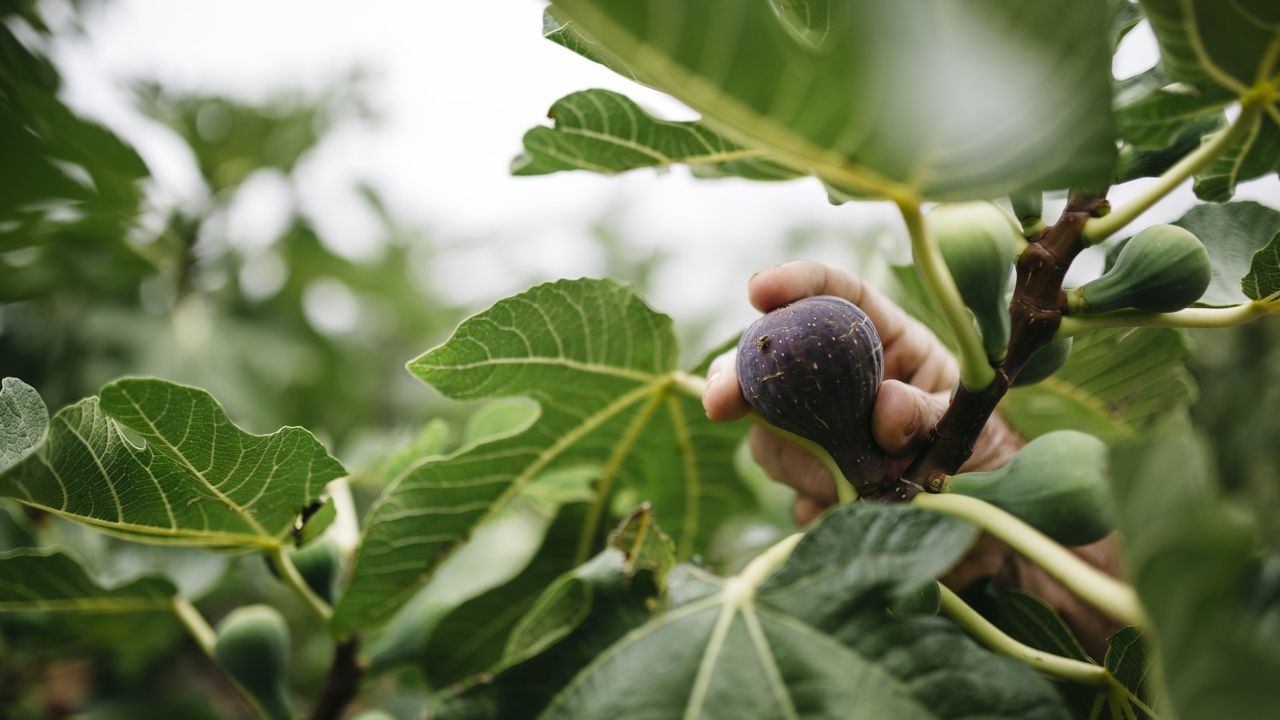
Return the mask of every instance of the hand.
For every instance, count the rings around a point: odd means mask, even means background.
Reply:
[[[888,299],[850,274],[814,262],[793,262],[755,274],[748,283],[748,299],[762,313],[805,297],[831,294],[855,303],[869,316],[879,332],[884,347],[885,377],[872,409],[872,431],[875,441],[891,458],[886,473],[896,478],[910,463],[927,433],[946,410],[951,390],[959,380],[956,359],[927,328]],[[1062,614],[1087,650],[1099,657],[1106,648],[1106,638],[1121,625],[1084,604],[1038,567],[1016,554],[1004,543],[984,533],[962,561],[941,580],[959,591],[979,580],[992,578],[999,587],[1024,589],[1042,598]],[[837,501],[835,481],[822,464],[805,450],[755,426],[748,437],[753,457],[772,478],[796,489],[794,515],[798,525],[806,525]],[[740,418],[750,410],[740,391],[732,350],[711,363],[703,399],[704,409],[711,420],[726,421]],[[990,470],[1003,466],[1026,443],[997,415],[987,423],[962,471]],[[1072,551],[1112,575],[1119,575],[1119,554],[1113,537]]]
[[[923,324],[911,317],[890,300],[852,275],[817,263],[800,261],[756,273],[748,284],[748,300],[763,313],[811,295],[835,295],[855,303],[870,317],[883,342],[885,379],[872,409],[872,430],[875,441],[891,459],[886,472],[896,478],[909,465],[926,434],[946,409],[951,391],[958,380],[958,366],[953,356]],[[757,427],[752,429],[749,442],[754,458],[771,477],[797,490],[794,512],[797,524],[806,525],[837,500],[835,481],[820,461],[799,447]],[[702,401],[707,414],[712,420],[735,420],[750,410],[739,389],[733,351],[713,361]],[[986,426],[964,471],[987,470],[1003,466],[1025,443],[997,416]]]

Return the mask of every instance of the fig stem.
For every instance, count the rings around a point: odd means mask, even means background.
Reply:
[[[1167,195],[1184,181],[1205,167],[1224,151],[1233,146],[1254,128],[1265,103],[1265,94],[1251,93],[1242,100],[1240,113],[1233,123],[1197,149],[1184,157],[1128,203],[1102,217],[1090,219],[1085,226],[1083,237],[1086,246],[1097,244],[1123,228]]]
[[[269,716],[258,702],[241,684],[237,679],[225,671],[222,665],[217,661],[216,650],[217,635],[215,631],[196,607],[185,597],[175,596],[172,601],[172,610],[179,621],[192,637],[205,655],[209,658],[239,695],[255,716],[267,720]]]
[[[912,501],[922,508],[970,522],[1011,546],[1014,550],[1043,569],[1077,596],[1113,618],[1135,626],[1146,627],[1146,617],[1136,592],[1128,585],[1098,570],[1036,529],[1007,512],[981,500],[961,495],[920,493]]]
[[[1109,690],[1115,681],[1106,669],[1099,665],[1053,654],[1028,646],[1005,633],[964,602],[961,598],[940,582],[941,611],[981,643],[992,650],[1024,662],[1043,674],[1059,679]]]
[[[1134,327],[1210,328],[1220,328],[1241,325],[1269,314],[1280,314],[1280,300],[1252,301],[1233,306],[1220,308],[1191,308],[1169,313],[1155,313],[1127,310],[1096,315],[1064,316],[1055,336],[1058,340],[1088,331],[1107,328]]]
[[[283,581],[300,596],[311,609],[327,624],[331,618],[333,613],[332,608],[311,590],[282,546],[277,546],[268,552],[271,561]]]
[[[897,203],[910,235],[913,258],[934,304],[941,309],[951,328],[956,341],[960,366],[960,381],[965,387],[978,392],[985,388],[995,379],[995,371],[991,366],[976,327],[935,241],[925,224],[919,203],[913,200],[901,200]]]

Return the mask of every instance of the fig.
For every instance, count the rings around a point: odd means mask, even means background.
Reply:
[[[337,585],[341,571],[341,552],[336,541],[330,537],[324,536],[302,548],[289,551],[290,558],[309,588],[320,598],[332,604],[336,595]]]
[[[1186,229],[1171,225],[1157,225],[1145,229],[1134,236],[1123,246],[1111,267],[1100,277],[1080,287],[1067,291],[1067,313],[1103,313],[1128,308],[1151,312],[1173,312],[1189,306],[1201,297],[1210,284],[1211,274],[1209,255],[1200,240]]]
[[[1006,298],[1019,237],[1009,217],[1000,209],[987,201],[938,205],[925,219],[935,238],[944,260],[966,304],[976,320],[988,358],[997,363],[1003,359],[1010,332],[1010,317]]]
[[[295,717],[288,682],[289,632],[284,619],[278,611],[267,605],[251,605],[235,609],[219,623],[216,632],[215,656],[224,669],[257,703],[265,715],[273,720],[285,720]]]
[[[1012,192],[1009,197],[1016,218],[1025,225],[1040,219],[1043,212],[1043,194],[1039,191]]]
[[[1010,385],[1017,387],[1035,384],[1049,377],[1064,365],[1069,357],[1073,342],[1072,337],[1067,337],[1052,342],[1039,348],[1033,353]]]
[[[1114,524],[1107,445],[1094,436],[1071,430],[1049,432],[1031,441],[1004,467],[995,471],[966,473],[945,479],[942,490],[981,499],[1018,517],[1058,542],[1068,546],[1084,545],[1101,539],[1113,530]]]
[[[939,613],[941,604],[941,594],[937,583],[932,581],[917,589],[893,599],[888,608],[889,615],[900,618],[923,616],[935,616]]]
[[[737,371],[742,392],[749,405],[768,423],[813,442],[825,449],[860,495],[871,496],[883,482],[886,458],[872,438],[870,422],[873,403],[883,378],[883,347],[877,331],[865,313],[851,302],[834,296],[818,296],[802,299],[764,315],[748,328],[738,344]]]

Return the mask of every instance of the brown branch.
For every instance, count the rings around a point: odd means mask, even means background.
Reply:
[[[959,387],[948,409],[926,438],[923,449],[901,479],[883,499],[909,500],[921,491],[938,492],[942,476],[953,474],[967,461],[982,430],[1013,381],[1035,351],[1052,341],[1061,319],[1065,301],[1062,286],[1065,275],[1075,257],[1084,248],[1083,229],[1088,219],[1106,211],[1106,199],[1096,195],[1071,196],[1059,220],[1032,238],[1017,262],[1017,279],[1010,307],[1011,332],[1006,359],[996,370],[996,378],[987,388],[976,392]]]
[[[359,636],[354,635],[340,642],[335,648],[333,661],[325,680],[321,694],[309,717],[312,720],[340,720],[347,706],[357,697],[364,669],[359,662]]]

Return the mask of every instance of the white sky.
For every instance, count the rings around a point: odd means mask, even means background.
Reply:
[[[169,87],[261,100],[290,88],[319,89],[357,65],[369,72],[368,97],[383,120],[374,127],[349,127],[333,135],[299,172],[303,203],[328,241],[350,254],[366,252],[378,229],[350,188],[358,180],[370,181],[384,193],[399,217],[459,246],[428,272],[457,300],[484,305],[535,280],[600,273],[600,259],[585,229],[604,214],[617,219],[627,236],[644,248],[667,248],[678,257],[659,278],[650,302],[671,314],[715,312],[725,333],[753,317],[741,293],[751,270],[785,261],[780,244],[786,229],[802,224],[842,227],[898,226],[887,205],[863,203],[831,207],[815,180],[770,185],[740,181],[697,182],[681,170],[660,174],[642,170],[614,178],[572,172],[534,178],[512,178],[506,170],[525,130],[544,121],[547,108],[562,95],[592,86],[620,90],[665,117],[686,118],[691,114],[669,98],[637,86],[540,38],[542,1],[448,2],[441,0],[180,0],[109,0],[87,15],[88,39],[61,43],[55,55],[68,77],[68,101],[117,129],[140,148],[166,197],[192,197],[196,185],[194,165],[178,141],[128,108],[124,83],[135,78],[156,78]],[[247,202],[236,208],[230,231],[251,240],[279,224],[286,193],[265,177]],[[1135,32],[1116,62],[1121,73],[1137,72],[1152,62],[1156,51],[1148,32]],[[1148,222],[1173,220],[1194,200],[1187,186],[1143,217]],[[1273,176],[1244,188],[1239,197],[1280,201],[1280,186]],[[1112,201],[1120,204],[1134,190],[1113,190]],[[836,251],[827,259],[848,259]]]

